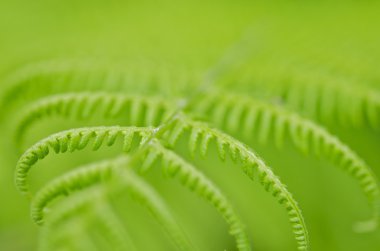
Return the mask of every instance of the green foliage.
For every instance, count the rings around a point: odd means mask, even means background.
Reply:
[[[70,1],[52,6],[44,1],[33,3],[4,1],[0,9],[0,32],[5,32],[0,47],[5,61],[0,63],[0,119],[2,127],[0,169],[1,197],[6,203],[0,215],[0,245],[7,250],[39,250],[303,250],[377,250],[379,246],[380,198],[379,168],[380,76],[374,64],[380,59],[378,27],[377,3],[326,3],[217,1],[195,1],[179,3],[167,0],[162,3],[101,1],[79,3]],[[29,199],[30,215],[37,228],[25,217],[27,207],[13,190],[12,180],[19,192]],[[352,232],[351,221],[370,214],[372,218],[354,224]],[[30,24],[23,23],[22,16],[32,17],[37,16]],[[5,15],[9,10],[19,10],[15,18]],[[16,42],[31,37],[29,45]],[[20,237],[20,248],[13,242]],[[356,16],[363,19],[357,25]]]

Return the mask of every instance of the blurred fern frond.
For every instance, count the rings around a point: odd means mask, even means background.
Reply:
[[[307,3],[272,1],[190,1],[134,2],[108,1],[51,3],[43,0],[34,2],[17,0],[0,2],[0,124],[1,128],[0,189],[4,205],[0,214],[0,246],[5,250],[241,250],[329,250],[378,250],[380,246],[380,186],[379,179],[380,77],[377,67],[380,55],[378,2],[329,2]],[[26,197],[27,206],[15,190]]]

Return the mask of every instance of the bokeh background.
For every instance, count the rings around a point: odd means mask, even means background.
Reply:
[[[321,81],[358,86],[372,90],[375,96],[380,92],[380,1],[200,1],[177,1],[173,0],[155,1],[48,0],[1,0],[0,5],[0,93],[4,92],[8,81],[14,73],[30,65],[51,64],[52,68],[62,65],[85,68],[87,64],[99,64],[109,69],[123,71],[134,76],[130,93],[158,93],[168,97],[185,95],[211,79],[214,83],[239,92],[247,92],[247,84],[241,85],[237,83],[252,83],[251,93],[269,84],[299,81],[306,84]],[[380,231],[363,234],[354,233],[351,228],[355,221],[368,218],[370,210],[356,183],[342,172],[325,161],[314,157],[301,155],[290,146],[278,150],[272,145],[262,146],[253,141],[255,151],[270,164],[299,202],[308,224],[312,250],[359,250],[374,251],[380,249]],[[285,212],[256,184],[252,184],[228,168],[231,163],[220,163],[215,166],[212,156],[205,160],[195,159],[198,164],[232,199],[245,220],[251,236],[254,250],[294,250],[295,246]],[[29,202],[15,190],[13,173],[19,153],[14,147],[10,114],[17,113],[18,109],[13,107],[1,121],[0,186],[0,250],[36,250],[38,229],[30,219]],[[205,202],[175,187],[176,185],[150,174],[147,178],[158,188],[173,205],[184,226],[202,250],[234,250],[233,243],[225,225]],[[327,122],[323,124],[352,148],[380,175],[380,131],[368,126],[352,127],[343,122],[339,124]],[[41,172],[35,174],[36,184],[54,176],[51,166],[61,169],[114,154],[111,150],[103,155],[90,153],[49,159],[41,165]],[[136,236],[143,250],[165,250],[165,245],[147,220],[131,204],[131,211],[137,214],[133,227],[141,234]],[[65,124],[61,121],[50,122],[42,121],[30,132],[25,144],[30,144],[51,132],[77,126],[72,122]],[[151,83],[151,76],[158,81]],[[217,168],[227,170],[218,173]]]

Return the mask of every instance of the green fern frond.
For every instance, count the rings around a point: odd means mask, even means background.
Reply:
[[[241,95],[234,95],[222,93],[216,93],[206,96],[201,100],[195,103],[198,106],[193,108],[200,114],[208,114],[207,119],[215,125],[232,133],[239,133],[242,125],[245,137],[249,139],[255,139],[262,144],[268,143],[274,137],[277,146],[281,148],[287,135],[296,148],[302,152],[307,153],[312,153],[318,156],[322,156],[357,180],[360,185],[362,190],[373,209],[373,222],[378,226],[380,210],[379,206],[380,202],[380,184],[376,175],[358,155],[336,137],[320,126],[291,112],[279,107]]]
[[[165,69],[174,66],[161,64],[159,66],[145,62],[139,63],[144,67],[138,67],[137,62],[130,63],[128,70],[123,66],[108,62],[103,62],[76,60],[55,60],[30,65],[10,75],[7,79],[3,80],[5,88],[0,99],[0,119],[3,119],[5,115],[9,115],[12,110],[34,100],[51,95],[55,95],[65,93],[88,92],[90,91],[95,92],[99,90],[110,93],[119,93],[122,91],[130,93],[154,94],[158,91],[162,94],[166,92],[171,95],[177,93],[184,90],[175,90],[181,88],[186,88],[192,81],[192,79],[197,79],[197,74],[191,73],[187,67],[186,71],[179,66],[177,66],[175,71],[169,71]],[[162,88],[160,83],[177,83],[171,88]]]
[[[46,1],[0,1],[0,125],[2,129],[0,163],[0,190],[3,203],[0,214],[0,249],[9,250],[71,251],[106,250],[253,250],[355,250],[376,251],[380,245],[379,231],[380,221],[379,143],[380,121],[380,72],[377,68],[380,57],[379,2],[335,1],[300,3],[293,1],[278,5],[261,1],[165,1],[161,4],[136,1],[100,1],[51,4]],[[351,232],[349,219],[364,217],[371,213],[370,220],[357,223]],[[29,204],[16,197],[15,190],[26,196]],[[22,215],[30,205],[31,223]],[[278,173],[267,163],[278,163]],[[223,169],[232,164],[236,169]],[[12,176],[17,189],[12,189]],[[372,231],[364,236],[356,233]],[[267,158],[260,158],[261,150]]]
[[[250,244],[242,223],[232,206],[219,189],[203,174],[192,165],[184,160],[172,151],[166,148],[155,138],[150,144],[144,159],[142,168],[146,171],[150,167],[156,162],[161,163],[164,173],[170,177],[179,179],[182,185],[186,186],[192,191],[196,192],[199,196],[204,198],[207,201],[211,203],[222,216],[230,227],[230,234],[234,236],[236,240],[238,250],[251,250]]]
[[[235,161],[239,159],[243,160],[244,170],[252,179],[255,167],[256,168],[261,182],[267,191],[271,191],[272,195],[277,198],[279,202],[285,206],[289,215],[298,244],[299,249],[307,249],[307,234],[305,226],[300,210],[292,197],[285,187],[265,164],[244,146],[239,142],[228,136],[216,130],[209,128],[203,124],[196,122],[192,122],[187,119],[185,124],[180,120],[175,120],[173,127],[176,129],[170,130],[169,143],[174,144],[183,131],[189,127],[193,129],[192,136],[190,150],[194,151],[196,147],[198,136],[209,134],[206,139],[202,141],[204,145],[199,147],[205,155],[209,142],[215,137],[218,146],[221,158],[224,159],[224,152],[228,152]],[[152,135],[152,129],[143,128],[128,128],[110,127],[112,128],[102,127],[104,128],[77,129],[56,134],[41,141],[27,151],[21,158],[18,163],[16,171],[17,175],[16,183],[20,191],[28,192],[26,181],[27,174],[31,167],[40,159],[44,158],[48,153],[49,145],[52,146],[56,153],[76,150],[84,148],[87,144],[90,138],[95,138],[93,149],[98,149],[110,131],[118,133],[124,130],[124,150],[128,151],[135,131],[144,132],[142,142],[149,142],[147,138]],[[143,166],[151,166],[158,156],[157,153],[148,155],[145,159],[145,163]],[[240,238],[238,243],[242,248],[247,246],[244,238]],[[88,134],[79,133],[77,133],[82,130],[86,130]],[[78,143],[83,140],[82,144]],[[188,173],[187,174],[183,177],[187,177]]]
[[[369,124],[373,129],[378,129],[380,125],[380,94],[374,91],[364,87],[345,83],[337,84],[338,83],[331,84],[332,79],[329,81],[306,85],[295,82],[290,83],[289,86],[284,87],[280,96],[283,101],[291,108],[319,121],[333,121],[338,122],[342,125],[350,124],[354,126],[359,127],[365,123]]]
[[[299,250],[308,250],[308,236],[305,223],[300,209],[290,193],[285,186],[266,164],[259,158],[246,146],[232,137],[225,134],[218,130],[210,128],[206,124],[190,120],[180,115],[174,122],[172,126],[172,130],[168,131],[164,137],[172,147],[174,146],[180,136],[184,134],[185,131],[188,131],[193,139],[189,139],[189,142],[193,141],[198,143],[197,149],[208,149],[209,144],[212,140],[216,143],[220,157],[223,161],[228,153],[233,161],[240,163],[245,174],[252,180],[256,177],[258,178],[263,187],[275,197],[280,204],[284,206],[288,214],[298,245]],[[195,148],[189,148],[190,154]],[[207,140],[203,140],[197,141],[201,138],[207,138]]]
[[[114,126],[112,127],[104,127],[82,128],[70,130],[58,133],[44,139],[37,143],[26,151],[19,160],[16,167],[16,187],[24,194],[29,194],[29,189],[27,183],[27,177],[28,173],[32,167],[34,165],[40,160],[45,158],[49,153],[51,148],[56,154],[60,153],[71,152],[85,148],[92,142],[92,150],[96,150],[103,145],[110,146],[114,144],[117,138],[122,138],[123,142],[123,151],[128,153],[131,149],[133,140],[135,135],[139,136],[138,141],[141,145],[145,142],[153,132],[153,128],[131,127],[122,127]]]
[[[170,108],[170,104],[156,97],[132,96],[121,94],[99,93],[73,93],[69,94],[62,94],[51,96],[38,100],[28,107],[18,116],[18,120],[15,131],[15,142],[21,144],[24,132],[35,122],[53,117],[62,117],[66,119],[72,118],[83,121],[87,119],[95,117],[106,120],[120,117],[123,119],[123,125],[144,126],[157,126],[164,122],[173,111],[174,104]]]
[[[150,147],[141,167],[145,172],[149,168],[161,157],[162,161],[163,171],[171,177],[179,176],[180,182],[192,191],[196,191],[200,196],[211,202],[222,215],[230,226],[230,231],[232,235],[236,236],[237,242],[237,246],[239,250],[250,250],[250,245],[242,223],[227,200],[211,181],[210,181],[196,169],[182,160],[172,152],[163,148],[158,142],[149,144]],[[43,219],[43,210],[49,202],[61,195],[68,195],[77,190],[99,182],[108,178],[111,176],[111,169],[115,169],[115,165],[125,166],[129,163],[125,157],[112,162],[108,161],[102,163],[98,163],[90,166],[74,170],[52,181],[46,186],[38,192],[32,202],[32,218],[36,223],[41,224]],[[128,184],[135,181],[128,178]]]
[[[294,111],[298,112],[307,117],[323,123],[327,123],[331,124],[338,123],[343,126],[351,125],[359,128],[365,124],[369,125],[374,129],[378,130],[380,126],[380,93],[373,88],[368,87],[358,83],[353,83],[348,79],[331,78],[327,75],[305,76],[301,73],[294,73],[289,76],[278,76],[270,72],[271,76],[274,75],[276,79],[263,83],[263,81],[253,79],[250,77],[240,81],[235,79],[230,84],[236,85],[236,83],[246,89],[250,92],[252,96],[266,100],[270,100],[277,105],[285,106]]]
[[[44,216],[43,212],[46,206],[60,196],[67,196],[78,190],[81,190],[92,185],[100,183],[105,181],[111,178],[113,165],[111,161],[106,161],[94,164],[84,167],[78,168],[59,177],[51,181],[45,186],[39,190],[35,197],[33,198],[31,208],[31,216],[34,222],[39,225],[42,225]]]
[[[238,131],[241,122],[244,126],[246,134],[250,136],[258,134],[260,143],[267,143],[272,133],[280,147],[287,134],[297,148],[305,152],[313,152],[318,155],[323,154],[336,165],[347,171],[358,180],[367,197],[374,208],[374,219],[370,223],[371,228],[376,226],[378,219],[379,189],[377,179],[373,173],[357,155],[335,137],[319,126],[296,115],[271,105],[240,96],[217,94],[207,95],[196,105],[187,109],[189,113],[195,112],[201,115],[210,114],[210,119],[214,124],[231,131]],[[62,94],[38,101],[35,105],[27,109],[21,117],[16,135],[20,136],[33,121],[45,116],[55,116],[86,118],[91,117],[102,105],[106,111],[116,111],[109,108],[115,106],[117,111],[100,116],[106,119],[113,116],[117,116],[119,112],[123,110],[123,114],[130,112],[123,118],[127,121],[131,118],[130,124],[143,120],[142,124],[150,125],[153,117],[160,117],[158,124],[167,119],[168,115],[161,117],[156,114],[168,114],[169,105],[161,100],[156,100],[145,97],[130,97],[123,95],[100,93],[96,94],[90,93],[80,94]],[[228,152],[234,161],[245,157],[235,145],[230,145],[224,136],[208,133],[198,123],[191,131],[189,141],[189,149],[192,156],[198,148],[203,156],[207,153],[208,146],[214,137],[218,138],[217,143],[220,158],[224,159]],[[170,129],[170,133],[165,137],[172,146],[188,127],[185,123],[176,123]],[[143,168],[149,168],[158,157],[158,153],[147,155]],[[98,134],[93,147],[95,151],[102,143],[107,134]],[[63,142],[62,149],[52,140],[49,144],[58,152],[64,152],[67,144]],[[131,137],[126,133],[124,148],[128,151]],[[268,191],[272,185],[271,182],[261,181]],[[254,172],[253,169],[244,167],[244,170],[252,176]],[[47,149],[41,149],[24,160],[33,155],[37,157],[36,153],[42,154]],[[302,241],[301,233],[295,237]],[[126,103],[128,103],[128,109],[122,109]],[[75,138],[70,144],[77,144]],[[303,249],[304,242],[298,245]],[[153,134],[152,128],[149,135]],[[298,219],[298,224],[303,225]],[[145,105],[145,109],[140,109]],[[144,141],[148,141],[148,136]],[[21,170],[18,166],[17,170]],[[290,217],[294,217],[293,213]]]
[[[108,228],[108,233],[112,233],[118,244],[128,245],[122,242],[124,235],[119,235],[124,231],[119,231],[122,227],[119,223],[119,219],[107,208],[107,215],[103,207],[106,202],[103,197],[110,193],[114,196],[120,196],[126,189],[133,194],[133,198],[146,207],[163,228],[179,250],[194,250],[172,216],[168,208],[160,197],[147,183],[143,181],[126,168],[120,172],[116,171],[128,164],[128,158],[123,156],[111,161],[106,161],[79,168],[53,180],[39,191],[32,202],[32,218],[38,224],[44,223],[44,216],[43,212],[50,202],[54,200],[60,195],[71,196],[74,192],[82,190],[97,184],[104,183],[112,179],[116,180],[115,173],[119,175],[120,180],[110,188],[105,187],[100,195],[95,196],[87,193],[81,195],[78,202],[69,201],[70,206],[69,209],[60,210],[54,215],[53,213],[53,219],[48,218],[47,225],[51,228],[58,223],[72,214],[77,212],[79,208],[91,203],[91,208],[95,209],[94,218],[101,221],[102,225]],[[101,211],[97,212],[98,208]]]

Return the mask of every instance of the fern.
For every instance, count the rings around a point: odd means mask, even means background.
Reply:
[[[140,136],[139,140],[141,144],[148,139],[149,135],[153,133],[153,128],[123,127],[96,127],[94,128],[87,128],[70,130],[65,132],[58,133],[49,137],[30,148],[25,152],[18,162],[16,169],[16,185],[20,191],[26,194],[30,192],[29,191],[26,181],[28,173],[32,167],[38,161],[46,157],[51,149],[56,153],[64,153],[68,151],[71,152],[87,147],[91,140],[93,140],[92,145],[92,150],[96,150],[103,145],[103,143],[109,146],[113,145],[118,137],[122,137],[123,141],[123,151],[126,152],[130,151],[135,134]]]
[[[378,130],[380,121],[380,95],[378,91],[373,88],[364,86],[360,84],[352,84],[353,81],[349,79],[342,79],[328,76],[328,73],[322,76],[313,74],[305,74],[305,72],[286,72],[286,76],[282,73],[275,75],[271,71],[269,76],[265,76],[266,80],[264,85],[247,71],[246,74],[239,73],[245,77],[235,78],[226,81],[222,84],[226,86],[236,85],[237,80],[243,88],[244,92],[249,92],[256,97],[267,100],[272,100],[272,102],[289,108],[319,122],[331,124],[338,123],[344,126],[350,125],[354,127],[359,128],[365,124],[369,125],[374,129]]]
[[[141,71],[135,64],[131,64],[132,68],[129,72],[122,71],[117,65],[114,67],[92,61],[77,60],[60,61],[58,60],[31,65],[9,76],[5,81],[6,90],[1,98],[0,108],[1,110],[0,117],[6,116],[9,111],[21,106],[26,103],[43,97],[49,95],[71,92],[95,91],[101,89],[107,82],[107,92],[112,93],[116,93],[122,90],[134,93],[154,93],[154,88],[160,88],[157,84],[166,79],[161,76],[162,71],[154,72],[151,71],[148,76],[146,71]],[[190,81],[189,78],[183,76],[179,70],[178,75],[169,76],[169,81],[175,81],[179,86],[181,81]],[[44,91],[35,92],[36,88]],[[149,66],[146,64],[141,64],[145,67]],[[189,74],[187,70],[183,74]],[[160,92],[165,91],[161,88]]]
[[[270,191],[272,195],[278,199],[279,203],[284,205],[288,213],[300,250],[307,248],[307,234],[304,221],[296,203],[290,194],[268,167],[242,144],[230,137],[196,122],[189,121],[187,124],[175,119],[173,125],[169,125],[174,128],[167,137],[169,144],[174,145],[181,133],[189,127],[193,130],[191,135],[190,144],[190,149],[193,153],[196,147],[198,134],[210,134],[200,147],[205,154],[211,139],[214,137],[217,143],[220,157],[224,160],[226,152],[230,153],[234,160],[240,159],[243,160],[244,168],[245,173],[251,178],[253,178],[253,172],[257,170],[260,181],[267,191]],[[94,139],[92,149],[97,150],[105,140],[109,146],[114,143],[118,134],[122,134],[123,138],[123,151],[129,151],[135,133],[140,133],[142,145],[152,133],[153,135],[153,129],[137,128],[132,128],[107,127],[103,128],[77,129],[53,135],[39,142],[35,145],[27,150],[19,160],[16,170],[16,184],[20,191],[27,194],[29,191],[26,180],[29,171],[32,167],[39,159],[43,159],[49,152],[49,146],[57,153],[71,152],[85,148],[91,139]],[[146,163],[142,166],[150,166],[157,156],[152,154],[146,157]],[[238,237],[238,247],[243,249],[246,244],[245,237]],[[89,172],[85,172],[91,182],[95,178]],[[45,203],[44,199],[40,199],[40,204],[39,208],[43,207]],[[42,217],[37,213],[36,220]],[[234,226],[232,232],[240,232],[240,230],[236,231]],[[83,180],[81,183],[87,183]],[[45,197],[51,197],[50,193],[48,196]],[[185,177],[189,174],[185,173]]]
[[[301,151],[306,153],[311,151],[318,156],[322,155],[347,172],[357,180],[373,208],[373,217],[370,229],[378,225],[379,203],[379,183],[377,177],[364,161],[338,139],[319,126],[292,113],[272,105],[246,97],[214,92],[213,94],[204,96],[188,108],[190,113],[194,112],[202,116],[209,115],[210,120],[222,128],[233,133],[239,131],[240,124],[244,125],[244,133],[246,138],[257,137],[260,143],[268,143],[271,132],[278,147],[282,146],[286,135],[289,135],[295,146]],[[138,124],[138,120],[132,118],[140,116],[134,114],[146,114],[146,119],[140,120],[142,125],[154,125],[154,118],[160,117],[159,121],[165,121],[165,117],[156,114],[170,114],[169,104],[163,101],[153,99],[144,102],[150,104],[152,113],[147,114],[143,111],[134,110],[130,107],[137,107],[142,101],[112,94],[63,94],[39,101],[23,113],[16,129],[16,142],[22,142],[22,135],[27,128],[35,120],[40,120],[47,116],[59,116],[67,119],[71,117],[83,119],[83,116],[77,114],[81,109],[77,108],[78,104],[85,105],[90,110],[84,118],[90,118],[96,114],[98,117],[102,106],[107,107],[105,111],[116,111],[113,116],[104,113],[104,121],[123,111],[123,122],[131,125]],[[201,131],[194,130],[189,142],[192,155],[197,147],[196,142]],[[201,147],[202,155],[204,155],[211,136],[207,135]],[[130,101],[129,107],[121,105]],[[134,102],[138,104],[133,106]],[[94,112],[97,107],[97,113]]]
[[[347,172],[357,180],[373,208],[372,228],[376,227],[379,221],[380,189],[378,179],[374,173],[360,157],[347,146],[342,143],[338,138],[332,135],[323,128],[310,121],[303,119],[297,115],[277,107],[260,101],[256,101],[240,95],[217,94],[213,94],[204,97],[202,100],[198,101],[196,110],[201,114],[208,114],[211,121],[224,129],[233,133],[239,132],[240,128],[240,124],[244,125],[244,133],[246,138],[256,138],[261,144],[268,143],[272,134],[278,147],[282,147],[286,134],[290,137],[293,144],[302,152],[307,153],[312,152],[318,156],[322,155],[328,159],[334,164]]]
[[[377,148],[380,123],[380,98],[377,69],[379,36],[377,14],[378,4],[344,3],[291,3],[275,5],[268,3],[193,2],[152,4],[142,3],[77,3],[74,9],[65,4],[54,6],[38,3],[28,4],[0,3],[0,30],[4,33],[0,42],[0,118],[2,130],[0,183],[4,205],[0,214],[0,243],[4,250],[19,250],[17,243],[25,242],[31,250],[35,229],[23,220],[24,204],[15,197],[8,183],[12,180],[8,166],[15,166],[14,179],[17,190],[29,199],[31,218],[38,228],[38,250],[234,250],[356,250],[360,248],[371,251],[379,247],[380,190]],[[373,215],[369,221],[359,222],[350,233],[348,217],[362,217],[369,209]],[[331,166],[335,166],[349,177],[341,176]],[[31,186],[36,178],[40,187]]]
[[[152,126],[157,126],[167,119],[167,118],[173,111],[169,108],[169,104],[159,99],[152,97],[141,97],[131,96],[129,97],[124,95],[100,93],[95,94],[91,93],[79,93],[77,94],[63,94],[49,97],[35,102],[33,106],[29,107],[19,116],[15,132],[15,141],[21,144],[24,134],[34,121],[44,120],[47,117],[55,117],[60,116],[66,119],[73,118],[76,120],[84,120],[92,118],[96,116],[107,120],[120,117],[123,118],[123,122],[131,125]]]
[[[172,131],[166,136],[168,139],[168,143],[173,146],[181,135],[186,130],[190,130],[189,147],[190,152],[193,154],[196,148],[200,149],[202,155],[207,153],[208,145],[213,138],[217,146],[220,159],[224,160],[227,154],[231,155],[231,159],[237,162],[239,161],[245,174],[251,179],[257,177],[266,190],[272,194],[272,196],[276,198],[278,202],[284,206],[287,211],[298,245],[298,249],[301,250],[307,249],[308,241],[308,237],[303,217],[297,204],[285,187],[273,173],[271,169],[251,151],[244,145],[240,142],[225,134],[217,130],[207,127],[207,125],[182,118],[175,121]],[[198,143],[198,139],[202,139],[199,144]]]
[[[107,161],[103,163],[99,163],[77,169],[51,182],[45,187],[40,190],[32,202],[32,217],[38,225],[43,223],[43,211],[51,201],[55,199],[60,195],[70,195],[77,190],[81,190],[97,184],[106,182],[110,177],[111,173],[115,173],[115,169],[128,163],[126,157],[122,157],[111,161]],[[146,207],[156,219],[160,223],[176,245],[179,250],[192,250],[186,238],[176,223],[162,199],[157,195],[153,189],[130,171],[123,170],[122,180],[123,182],[122,186],[118,186],[116,191],[111,194],[117,194],[124,193],[126,188],[130,191],[134,198]],[[98,213],[94,212],[97,220],[102,220],[104,226],[108,229],[107,232],[113,234],[113,238],[119,243],[119,249],[123,250],[132,248],[125,243],[124,236],[126,236],[125,232],[122,228],[112,210],[108,208],[107,203],[101,198],[107,195],[104,190],[93,196],[91,190],[85,194],[90,200],[83,200],[83,196],[79,197],[81,201],[69,203],[69,209],[62,209],[53,214],[53,218],[49,217],[48,224],[48,228],[52,228],[59,222],[78,211],[78,209],[89,204],[94,208],[94,198],[97,198],[95,208],[100,208]],[[102,181],[98,177],[103,177]]]
[[[142,168],[147,169],[160,158],[164,168],[164,172],[173,177],[178,176],[181,183],[192,191],[194,191],[211,203],[218,210],[230,227],[230,234],[234,235],[236,239],[236,243],[238,250],[251,250],[247,234],[245,233],[243,224],[228,201],[214,184],[210,181],[200,172],[194,167],[191,164],[187,163],[178,156],[164,147],[156,141],[153,141],[151,148],[146,155]]]
[[[238,122],[243,120],[247,136],[251,136],[249,131],[254,131],[254,127],[258,127],[259,142],[263,143],[268,141],[270,130],[273,128],[277,144],[281,145],[284,139],[285,133],[289,134],[296,147],[306,152],[312,149],[318,154],[322,152],[335,163],[345,169],[358,180],[370,201],[374,206],[374,221],[364,228],[372,228],[377,225],[378,217],[378,198],[379,194],[377,178],[359,157],[333,136],[317,126],[290,113],[269,105],[241,97],[216,94],[216,95],[202,97],[204,101],[196,101],[197,107],[188,106],[189,113],[193,110],[202,115],[209,114],[212,121],[218,125],[231,131],[239,130]],[[117,116],[123,111],[123,117],[129,118],[127,124],[136,124],[140,121],[142,125],[154,125],[155,118],[160,117],[160,121],[165,120],[161,114],[170,114],[169,105],[162,101],[155,101],[132,98],[119,95],[86,93],[84,94],[63,94],[38,102],[33,106],[27,109],[21,117],[16,130],[16,138],[19,143],[27,127],[35,120],[41,119],[45,116],[58,115],[67,118],[73,116],[79,119],[89,118],[104,105],[106,113],[102,115],[105,120]],[[245,147],[228,136],[197,122],[189,122],[181,115],[169,124],[172,129],[164,133],[169,145],[173,146],[183,132],[190,127],[189,150],[193,157],[196,149],[200,149],[202,156],[206,155],[210,141],[215,137],[218,148],[220,159],[225,160],[227,151],[234,161],[243,160],[244,170],[252,179],[256,171],[261,179],[262,185],[276,197],[280,194],[278,201],[287,208],[300,249],[306,248],[307,236],[304,222],[298,207],[290,195],[274,177],[272,173],[265,170],[265,165],[256,157],[251,155]],[[30,168],[37,160],[46,157],[50,146],[56,153],[83,149],[93,137],[93,150],[97,150],[105,140],[107,145],[112,145],[118,134],[122,133],[124,138],[124,151],[129,151],[134,132],[125,131],[121,128],[109,128],[77,129],[51,136],[29,149],[21,158],[18,164],[16,183],[21,191],[27,192],[26,176]],[[243,250],[248,247],[246,235],[240,230],[231,230],[232,234],[238,232],[237,242],[239,249]],[[142,168],[149,168],[158,157],[159,153],[152,153],[147,156]],[[33,216],[37,222],[41,219],[41,210],[46,202],[40,198],[38,206]],[[140,135],[143,142],[147,142],[149,137],[154,134],[153,128],[145,131],[145,135]],[[97,180],[91,174],[86,172],[84,176],[90,180]],[[87,182],[73,179],[73,185]],[[84,107],[88,107],[87,112],[83,111]],[[231,110],[230,116],[225,115]],[[228,223],[230,217],[225,217]],[[215,106],[215,110],[209,110]],[[166,120],[170,117],[166,115]]]

